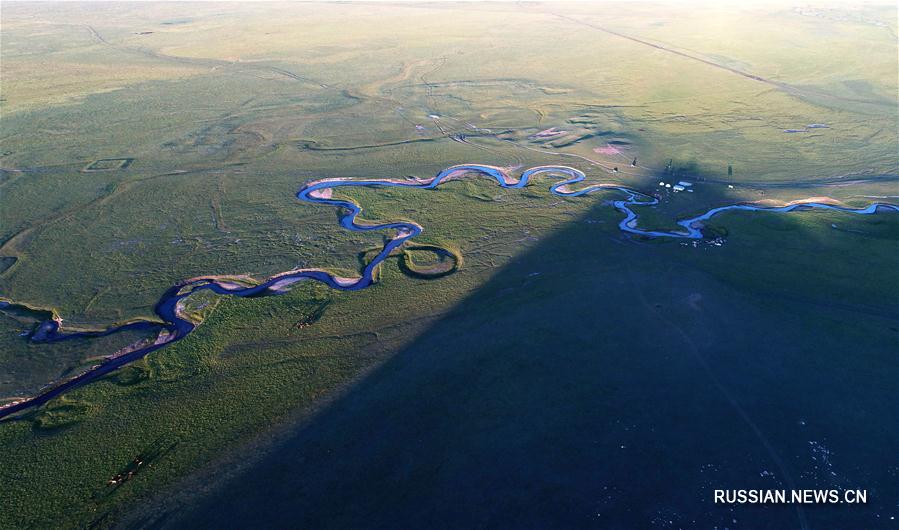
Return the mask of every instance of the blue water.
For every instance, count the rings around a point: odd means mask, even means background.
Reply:
[[[286,280],[315,280],[337,290],[350,291],[360,290],[372,285],[374,269],[406,241],[420,234],[423,227],[411,222],[395,222],[379,224],[358,224],[357,220],[363,209],[351,201],[312,196],[313,192],[330,188],[358,186],[434,189],[454,174],[475,173],[494,178],[502,188],[523,189],[533,177],[542,176],[558,177],[563,179],[549,187],[554,196],[579,197],[599,190],[610,190],[624,193],[625,199],[611,202],[614,207],[625,214],[618,226],[624,232],[648,237],[694,239],[702,239],[700,223],[728,210],[759,211],[786,213],[796,210],[823,209],[870,216],[880,211],[899,211],[898,205],[876,202],[858,209],[819,203],[807,203],[776,207],[736,204],[712,209],[701,215],[677,222],[681,229],[669,231],[645,230],[638,227],[638,215],[630,207],[655,205],[659,200],[641,192],[617,185],[595,184],[576,190],[562,189],[585,180],[585,174],[579,170],[565,166],[541,166],[524,170],[517,181],[507,182],[507,175],[499,168],[474,163],[448,167],[430,180],[405,182],[379,179],[342,180],[338,179],[317,181],[303,187],[295,194],[300,201],[333,206],[345,210],[339,219],[340,226],[353,231],[395,230],[397,234],[385,243],[382,249],[364,268],[359,279],[344,280],[324,270],[312,269],[290,271],[273,276],[255,286],[242,287],[227,280],[201,278],[175,284],[162,295],[154,310],[163,323],[141,320],[99,331],[71,332],[62,330],[58,322],[51,319],[42,323],[30,338],[37,342],[54,342],[73,338],[103,336],[129,329],[158,329],[166,333],[154,343],[105,360],[77,375],[58,383],[35,396],[0,407],[0,419],[34,406],[39,406],[68,391],[91,382],[125,365],[184,338],[196,328],[195,323],[178,316],[178,303],[197,291],[210,290],[221,295],[253,297],[283,294],[285,290],[273,286]],[[0,310],[12,302],[0,301]]]

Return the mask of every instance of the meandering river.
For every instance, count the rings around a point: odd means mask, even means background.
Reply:
[[[514,178],[508,169],[489,165],[467,164],[448,167],[432,178],[380,179],[355,179],[333,178],[308,182],[295,195],[301,201],[337,207],[344,212],[339,219],[340,226],[355,231],[394,230],[395,234],[365,266],[358,278],[344,278],[320,269],[297,269],[276,274],[257,284],[249,285],[232,277],[210,276],[192,278],[178,283],[164,292],[154,310],[162,322],[140,320],[98,331],[65,331],[58,320],[44,321],[30,336],[30,341],[53,342],[79,337],[103,336],[129,329],[144,328],[160,329],[155,341],[131,347],[105,358],[102,362],[74,376],[53,384],[34,396],[9,403],[0,408],[0,420],[28,408],[39,406],[68,391],[96,380],[123,366],[184,338],[195,329],[197,324],[182,314],[184,299],[201,290],[210,290],[218,294],[245,297],[269,296],[286,293],[291,284],[304,280],[318,281],[334,289],[349,291],[364,289],[372,284],[375,268],[406,241],[420,234],[423,228],[412,222],[393,222],[378,224],[360,224],[357,220],[363,208],[353,202],[332,198],[332,189],[352,186],[432,189],[449,180],[460,178],[464,175],[477,174],[494,178],[502,188],[523,188],[536,176],[547,176],[559,178],[549,189],[553,194],[566,197],[577,197],[601,190],[619,191],[625,197],[612,202],[613,207],[625,214],[618,226],[624,232],[650,237],[694,239],[702,239],[702,223],[723,212],[731,210],[760,211],[783,213],[804,209],[829,209],[853,214],[870,215],[882,211],[899,211],[899,205],[875,202],[863,208],[849,208],[828,200],[804,200],[776,206],[740,203],[711,209],[701,215],[676,222],[680,229],[669,231],[647,230],[638,227],[638,214],[631,208],[635,206],[649,206],[659,203],[655,197],[619,185],[597,184],[574,190],[570,187],[584,180],[586,175],[579,170],[565,166],[541,166],[527,169]],[[0,309],[16,304],[0,300]]]

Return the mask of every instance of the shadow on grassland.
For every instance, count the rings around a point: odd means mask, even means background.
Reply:
[[[888,516],[898,490],[884,458],[897,443],[894,401],[897,371],[889,348],[895,316],[873,316],[845,307],[795,302],[810,295],[790,292],[793,274],[817,283],[826,302],[828,276],[812,265],[849,258],[843,250],[802,232],[805,225],[790,217],[795,226],[747,246],[735,232],[766,229],[741,221],[724,247],[682,245],[677,241],[648,241],[621,235],[610,226],[574,221],[513,261],[445,317],[250,468],[194,504],[142,525],[217,528],[375,528],[722,527],[745,523],[757,528],[837,527],[867,527]],[[713,504],[714,489],[867,487],[870,502],[862,506],[734,506]],[[783,246],[801,253],[758,284],[736,282],[714,272],[721,267],[750,269],[782,256]],[[772,281],[788,296],[771,296]],[[797,241],[818,249],[815,253],[788,243]],[[877,303],[890,308],[889,295]]]

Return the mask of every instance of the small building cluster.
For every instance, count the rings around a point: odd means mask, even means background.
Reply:
[[[693,192],[692,183],[685,181],[679,181],[675,184],[660,181],[659,186],[667,189],[671,189],[675,193],[684,191]]]

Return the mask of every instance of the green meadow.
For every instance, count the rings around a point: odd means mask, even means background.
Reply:
[[[793,481],[766,487],[869,487],[877,499],[854,511],[802,513],[814,527],[875,527],[896,510],[884,448],[895,447],[896,341],[899,216],[814,211],[790,213],[727,212],[706,223],[706,239],[695,241],[635,236],[619,231],[618,190],[565,199],[549,193],[551,178],[539,178],[523,190],[503,189],[487,178],[465,178],[434,189],[338,188],[334,195],[362,204],[364,221],[416,221],[424,232],[381,265],[376,285],[358,292],[339,292],[305,281],[283,296],[249,299],[206,296],[188,309],[203,323],[184,340],[33,410],[0,422],[0,528],[158,527],[198,524],[328,527],[397,526],[450,525],[527,526],[527,498],[553,499],[529,524],[591,526],[595,521],[562,518],[596,501],[618,527],[650,526],[657,517],[724,525],[731,515],[706,504],[709,485],[754,484],[768,468]],[[27,396],[146,336],[136,332],[39,345],[24,336],[52,311],[69,327],[99,329],[153,314],[161,293],[184,278],[245,273],[259,279],[294,268],[321,268],[353,277],[389,234],[342,230],[335,209],[296,200],[303,182],[326,177],[430,177],[452,164],[475,163],[507,167],[514,173],[536,165],[569,165],[587,173],[587,183],[615,183],[659,198],[659,205],[636,207],[641,228],[671,230],[678,220],[732,203],[829,197],[851,207],[897,200],[896,8],[679,7],[646,3],[56,3],[4,2],[0,38],[0,297],[37,310],[0,312],[0,401]],[[488,481],[506,519],[477,518],[489,509],[476,504],[468,521],[446,507],[472,501],[454,494],[487,456],[512,477],[541,484],[533,491]],[[601,476],[614,477],[629,503],[656,495],[666,507],[634,509],[564,494],[572,488],[592,492]],[[628,470],[606,463],[623,447],[638,446],[632,472],[663,472],[653,487],[626,486]],[[831,447],[839,480],[819,474],[808,454],[811,440]],[[368,449],[345,442],[378,435],[400,447],[409,435],[421,440],[410,462],[385,442]],[[272,494],[265,471],[292,457],[283,492]],[[234,507],[244,494],[272,509],[259,519]],[[739,464],[702,444],[750,450]],[[705,456],[722,472],[709,482],[698,474]],[[777,509],[774,524],[796,525],[793,511]],[[555,444],[572,449],[571,461],[546,450]],[[691,182],[690,191],[674,192],[658,183]],[[399,472],[400,477],[370,463],[381,456]],[[509,462],[505,458],[533,462],[533,476]],[[561,468],[571,482],[543,484]],[[410,512],[409,499],[431,511]],[[475,456],[468,465],[452,449]],[[285,491],[304,492],[295,505]],[[706,506],[685,509],[701,495]]]

